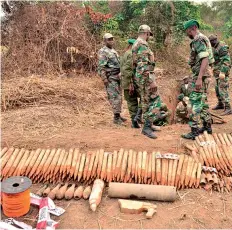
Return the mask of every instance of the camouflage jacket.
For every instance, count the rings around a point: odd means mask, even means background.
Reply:
[[[198,75],[200,71],[201,63],[203,58],[208,58],[209,62],[209,65],[212,65],[214,62],[214,60],[212,48],[209,40],[206,36],[201,33],[199,33],[193,40],[190,44],[191,51],[190,56],[189,62],[188,62],[191,67],[194,76],[198,76]]]
[[[175,111],[176,115],[176,116],[181,117],[186,117],[186,116],[188,112],[187,105],[185,106],[182,101],[180,101],[177,106]]]
[[[149,77],[149,81],[152,82],[154,81],[154,70],[155,64],[154,59],[154,55],[150,48],[149,49],[148,43],[144,40],[140,38],[139,37],[133,45],[132,48],[133,67],[136,71],[135,76],[136,74],[136,78],[140,78],[141,80],[145,77]]]
[[[220,41],[213,48],[213,52],[215,61],[214,66],[214,74],[219,75],[220,72],[227,73],[230,71],[231,65],[231,60],[229,52],[229,48],[225,43]]]
[[[127,50],[124,54],[120,59],[120,66],[122,82],[122,88],[125,89],[129,89],[129,84],[133,82],[133,74],[134,76],[132,63],[133,65],[132,58],[132,50]]]
[[[108,78],[110,76],[113,78],[119,79],[120,67],[119,55],[118,54],[113,48],[111,49],[105,46],[99,50],[98,55],[98,73],[101,77],[103,81],[104,80]]]
[[[190,87],[190,86],[189,84],[187,89],[186,90],[185,84],[182,84],[180,89],[180,93],[183,94],[185,95],[183,96],[189,96],[191,92]]]

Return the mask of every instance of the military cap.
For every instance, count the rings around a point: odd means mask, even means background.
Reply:
[[[188,79],[190,77],[188,76],[184,76],[182,80]]]
[[[105,33],[103,37],[103,39],[109,39],[115,37],[113,35],[109,33]]]
[[[127,40],[128,44],[133,45],[134,44],[136,40],[134,39],[129,39]]]
[[[150,35],[153,36],[153,32],[152,34],[151,29],[148,25],[141,25],[138,30],[138,33],[142,33],[145,32],[143,33],[150,32]]]
[[[200,27],[200,26],[197,20],[193,19],[190,20],[185,22],[184,25],[184,30],[186,30],[190,27],[194,26],[195,24],[199,29]]]
[[[217,39],[217,35],[210,34],[212,35],[209,36],[209,40],[211,41]]]

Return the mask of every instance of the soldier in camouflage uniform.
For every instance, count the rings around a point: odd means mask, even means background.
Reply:
[[[185,96],[183,93],[178,96],[178,100],[180,101],[177,105],[175,112],[175,122],[178,123],[185,124],[189,122],[189,117],[188,115],[189,107],[191,107],[190,103],[189,102],[189,97]]]
[[[119,125],[126,121],[126,119],[122,117],[121,118],[120,112],[121,114],[122,98],[121,94],[120,69],[120,65],[119,56],[117,52],[113,48],[114,41],[114,37],[110,33],[106,33],[103,38],[105,43],[105,46],[99,50],[98,55],[99,62],[98,63],[98,73],[102,79],[106,88],[108,99],[112,107],[113,112],[114,114],[114,118],[113,120],[115,124],[119,124]]]
[[[190,87],[191,93],[189,97],[191,105],[191,109],[192,111],[189,117],[189,124],[191,128],[191,132],[187,134],[183,134],[182,137],[188,139],[195,139],[201,132],[206,131],[212,134],[211,121],[212,123],[211,116],[208,110],[209,106],[205,103],[206,95],[204,91],[205,79],[210,76],[209,71],[209,65],[213,65],[214,61],[211,45],[208,38],[206,36],[199,32],[199,23],[195,20],[190,20],[184,23],[184,29],[187,35],[192,41],[190,44],[191,51],[189,63],[191,67],[193,74],[191,78]],[[202,121],[203,128],[199,128]]]
[[[181,84],[180,90],[180,94],[185,94],[183,95],[189,97],[190,93],[189,87],[190,89],[189,84],[189,77],[187,76],[186,75],[183,79],[183,84]]]
[[[215,87],[216,95],[218,99],[218,104],[212,109],[214,110],[225,109],[224,113],[221,115],[227,115],[232,114],[231,105],[230,106],[229,87],[229,79],[231,64],[231,60],[229,52],[229,47],[222,41],[218,41],[217,36],[213,35],[212,34],[209,38],[211,44],[213,48],[213,52],[215,61],[213,69],[214,76],[216,80],[216,85]]]
[[[149,26],[145,25],[140,26],[138,31],[139,35],[136,41],[133,45],[132,50],[133,65],[135,70],[135,82],[138,88],[141,99],[142,109],[144,121],[144,126],[142,130],[142,133],[150,138],[156,139],[156,135],[153,133],[152,124],[156,116],[157,110],[161,105],[161,101],[157,91],[157,88],[154,77],[154,70],[155,64],[154,59],[154,55],[149,47],[147,42],[149,37],[153,35]]]
[[[128,46],[126,51],[123,55],[120,60],[120,64],[122,83],[122,87],[124,91],[124,96],[127,102],[128,109],[130,114],[132,124],[132,128],[140,128],[139,123],[141,123],[141,111],[142,113],[141,105],[139,101],[139,95],[138,91],[135,86],[134,81],[134,73],[132,63],[133,65],[132,56],[132,45],[134,44],[135,40],[136,39],[129,39],[128,42]]]

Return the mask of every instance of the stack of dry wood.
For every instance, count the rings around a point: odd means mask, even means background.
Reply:
[[[136,152],[132,150],[127,151],[122,149],[113,153],[106,152],[102,149],[95,152],[82,153],[77,149],[70,149],[68,152],[63,149],[38,149],[35,151],[30,151],[23,149],[5,148],[1,150],[2,173],[2,179],[12,176],[27,176],[35,182],[46,182],[55,183],[73,180],[79,182],[84,182],[88,184],[92,183],[94,179],[98,178],[108,182],[114,181],[118,182],[139,183],[150,184],[171,185],[179,188],[192,187],[199,187],[201,168],[201,162],[195,162],[193,158],[186,155],[162,154],[155,152],[148,154],[146,151],[142,152]]]
[[[200,162],[203,165],[213,167],[217,169],[219,177],[228,176],[232,174],[232,137],[230,134],[222,133],[214,133],[210,135],[206,132],[204,132],[204,134],[197,137],[193,144],[194,145],[190,145],[186,144],[186,148],[190,150],[190,153],[196,162]]]

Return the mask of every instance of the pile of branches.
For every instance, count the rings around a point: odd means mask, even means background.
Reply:
[[[107,111],[107,102],[104,91],[102,89],[102,84],[99,82],[102,80],[89,79],[88,84],[86,84],[86,76],[80,75],[77,82],[77,78],[72,79],[66,78],[61,79],[53,78],[45,77],[47,78],[38,78],[37,76],[25,77],[18,77],[16,82],[15,79],[8,79],[2,82],[2,88],[4,89],[2,92],[1,103],[2,111],[18,108],[24,108],[30,106],[49,105],[53,104],[58,105],[69,105],[80,110],[92,109],[94,111],[93,107],[100,104],[106,107]],[[98,110],[104,109],[102,107]]]
[[[96,67],[96,59],[97,43],[95,37],[89,31],[86,25],[85,19],[87,15],[84,7],[69,3],[55,2],[41,2],[43,3],[25,4],[12,14],[11,17],[4,22],[4,33],[2,37],[2,45],[7,46],[8,50],[7,54],[2,59],[2,71],[4,76],[39,74],[45,74],[57,72],[62,74],[66,69],[75,68],[76,70],[93,71]],[[74,47],[71,52],[75,51],[73,58],[67,51],[69,47]]]

